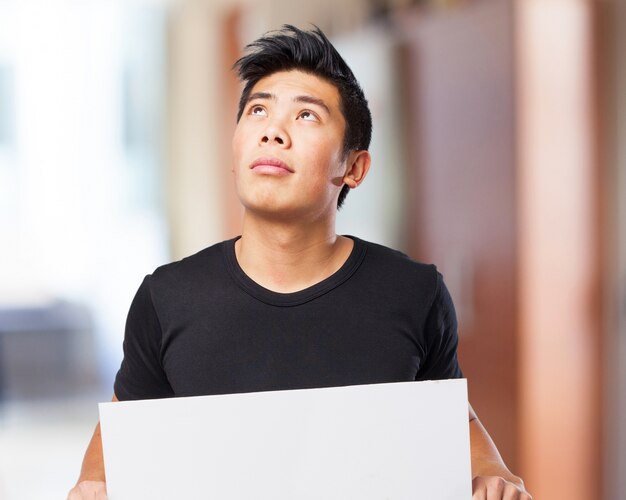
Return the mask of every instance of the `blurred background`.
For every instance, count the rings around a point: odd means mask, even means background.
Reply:
[[[97,402],[111,399],[113,378],[121,360],[125,315],[142,278],[160,264],[178,259],[239,233],[241,213],[230,178],[230,142],[240,88],[230,68],[246,43],[286,22],[306,28],[315,23],[328,34],[364,86],[374,117],[373,168],[366,182],[348,197],[338,219],[339,231],[399,248],[416,259],[437,264],[452,291],[460,321],[460,356],[474,406],[512,470],[523,477],[536,499],[603,500],[626,498],[626,427],[626,2],[615,0],[357,0],[302,2],[281,0],[0,0],[0,500],[62,499],[78,476],[83,453],[97,419]]]

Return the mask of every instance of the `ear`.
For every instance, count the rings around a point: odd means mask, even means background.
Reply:
[[[365,178],[369,170],[371,162],[371,156],[367,150],[352,150],[349,154],[346,164],[346,172],[342,180],[345,185],[352,189],[356,188]]]

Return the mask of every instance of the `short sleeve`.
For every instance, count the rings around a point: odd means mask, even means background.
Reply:
[[[114,383],[114,390],[116,397],[120,400],[128,400],[162,398],[173,396],[173,391],[168,381],[161,362],[162,331],[153,302],[150,287],[150,274],[144,278],[133,300],[127,317],[123,347],[124,357]]]
[[[425,359],[416,377],[417,380],[433,380],[457,378],[463,377],[457,358],[458,336],[458,328],[455,310],[451,297],[445,285],[441,274],[437,272],[437,285],[434,299],[425,323],[426,352]]]

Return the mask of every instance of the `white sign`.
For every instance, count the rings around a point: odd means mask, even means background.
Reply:
[[[271,500],[458,500],[471,498],[471,485],[467,385],[464,379],[367,385],[343,387],[165,399],[100,404],[100,414],[109,500]]]

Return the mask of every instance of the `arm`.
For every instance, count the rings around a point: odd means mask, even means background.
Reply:
[[[107,500],[106,487],[106,482],[101,435],[100,423],[98,423],[86,451],[83,461],[79,478],[76,484],[68,494],[68,500]],[[117,398],[114,394],[112,401],[117,402]]]
[[[471,451],[471,465],[473,481],[473,500],[493,499],[522,500],[532,500],[531,496],[526,492],[522,479],[512,474],[505,464],[493,441],[470,405],[469,410],[470,443]]]
[[[158,398],[172,396],[173,392],[162,369],[159,356],[161,345],[161,328],[152,299],[150,288],[150,274],[144,278],[133,300],[127,318],[123,345],[124,357],[115,379],[114,391],[126,399]],[[98,423],[86,451],[77,483],[68,494],[68,500],[107,500],[106,481],[100,427]],[[114,393],[112,401],[117,403],[118,399]],[[127,390],[130,385],[132,391]]]

